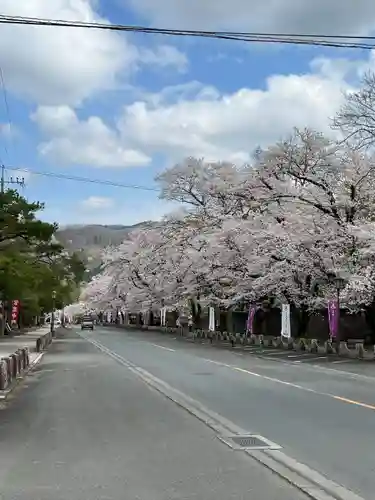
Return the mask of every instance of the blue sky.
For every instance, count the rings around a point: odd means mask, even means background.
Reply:
[[[329,121],[342,102],[342,91],[358,85],[361,73],[373,66],[372,54],[345,50],[252,45],[216,40],[204,40],[136,34],[124,35],[107,32],[6,26],[0,32],[0,61],[4,77],[9,113],[6,108],[4,92],[0,92],[0,157],[5,166],[50,174],[42,175],[26,174],[26,186],[22,191],[28,199],[46,202],[44,218],[64,224],[95,223],[133,224],[142,220],[158,218],[173,207],[159,199],[154,177],[157,173],[190,155],[214,160],[247,161],[256,146],[269,144],[288,134],[294,126],[310,126],[329,133]],[[212,0],[181,0],[173,4],[168,0],[31,0],[21,5],[13,0],[0,0],[0,14],[73,20],[106,21],[117,24],[157,26],[170,28],[233,29],[246,31],[363,34],[371,33],[375,24],[375,6],[364,0],[360,7],[329,11],[337,0],[332,0],[329,7],[321,0],[312,5],[296,5],[294,0],[275,0],[272,9],[265,9],[262,1],[222,0],[220,5]],[[142,186],[156,190],[129,189],[101,184],[100,181]],[[89,178],[97,182],[82,182],[58,178],[53,175]],[[9,169],[8,176],[17,174]]]

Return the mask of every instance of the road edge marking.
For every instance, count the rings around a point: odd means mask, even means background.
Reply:
[[[251,451],[247,450],[246,454],[273,472],[293,486],[307,495],[314,500],[366,500],[353,492],[327,478],[320,473],[278,450]],[[201,403],[162,380],[118,354],[99,342],[81,335],[77,331],[77,334],[105,354],[126,367],[146,384],[170,400],[205,424],[219,434],[230,432],[234,434],[250,433],[240,428],[235,424],[209,409]]]
[[[373,405],[369,404],[354,400],[349,399],[344,397],[338,396],[331,396],[335,399],[340,401],[345,402],[349,404],[366,408],[371,410],[375,410],[375,405]]]

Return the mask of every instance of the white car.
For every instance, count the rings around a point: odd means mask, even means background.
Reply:
[[[89,329],[90,330],[94,330],[94,322],[92,318],[90,317],[84,317],[81,322],[81,330]]]

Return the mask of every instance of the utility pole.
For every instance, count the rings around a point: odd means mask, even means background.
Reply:
[[[14,179],[11,176],[9,180],[5,180],[5,172],[6,168],[2,163],[1,165],[0,189],[1,196],[5,193],[5,186],[12,185],[16,185],[21,187],[25,187],[25,181],[23,177]],[[0,291],[0,313],[1,317],[0,336],[4,336],[5,333],[6,323],[5,298],[2,291]],[[2,198],[0,205],[0,210],[2,210],[4,201]]]
[[[1,170],[1,192],[3,195],[4,191],[5,177],[5,169],[4,165],[2,165]]]
[[[14,180],[11,176],[9,180],[5,180],[5,172],[6,168],[2,163],[1,168],[1,175],[0,188],[1,194],[4,194],[6,185],[17,185],[23,187],[25,186],[25,180],[22,176],[22,178],[16,177]]]

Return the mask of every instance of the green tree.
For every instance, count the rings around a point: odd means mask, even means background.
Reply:
[[[17,241],[22,240],[31,245],[50,241],[57,229],[57,225],[41,221],[36,217],[36,213],[44,209],[44,204],[37,202],[29,202],[15,190],[9,190],[0,194],[0,249],[6,248],[13,244]]]
[[[35,317],[52,310],[53,304],[53,290],[56,294],[55,305],[60,308],[76,299],[79,292],[79,287],[85,272],[85,265],[78,254],[69,255],[61,244],[53,239],[58,225],[45,222],[37,218],[37,213],[43,209],[44,205],[38,202],[29,202],[15,191],[10,190],[0,195],[0,289],[1,299],[9,302],[16,299],[21,301],[21,315],[24,323],[30,323]]]

